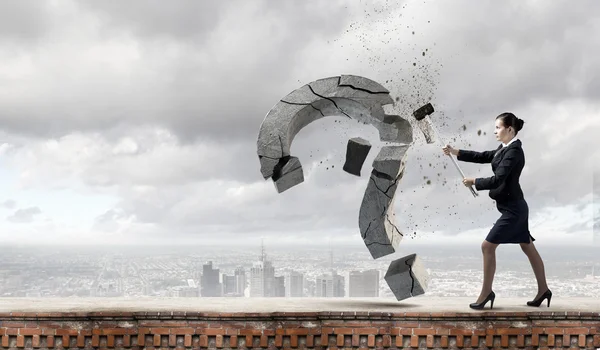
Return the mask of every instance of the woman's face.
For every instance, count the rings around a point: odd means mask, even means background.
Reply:
[[[513,127],[505,128],[501,117],[495,120],[495,130],[494,134],[496,135],[497,140],[502,142],[505,143],[511,140],[514,135],[514,132],[512,128]]]

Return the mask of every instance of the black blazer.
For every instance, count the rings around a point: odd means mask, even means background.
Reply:
[[[524,198],[519,182],[519,178],[525,163],[525,159],[520,140],[516,140],[504,148],[501,144],[496,150],[490,151],[478,152],[467,150],[459,150],[457,159],[465,162],[482,163],[491,163],[494,176],[486,178],[479,178],[475,179],[475,187],[478,191],[483,190],[489,190],[489,197],[497,201],[506,201],[522,199]]]

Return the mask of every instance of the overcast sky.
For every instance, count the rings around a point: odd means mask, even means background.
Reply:
[[[431,116],[444,138],[457,148],[484,151],[498,147],[493,134],[495,116],[508,110],[526,121],[520,135],[527,162],[520,181],[530,209],[530,229],[538,244],[591,244],[595,209],[592,196],[594,165],[599,163],[600,105],[600,2],[595,0],[573,2],[565,1],[251,1],[0,1],[0,243],[161,244],[239,243],[257,245],[263,236],[266,243],[361,243],[357,217],[373,159],[381,146],[376,129],[336,117],[323,118],[302,129],[290,149],[303,163],[305,182],[279,195],[271,181],[262,179],[256,146],[259,128],[267,112],[288,93],[317,79],[346,74],[363,76],[383,84],[399,102],[385,110],[411,119],[410,112],[431,100],[437,112]],[[409,151],[406,172],[397,191],[395,208],[398,226],[406,235],[404,245],[432,242],[454,244],[481,242],[499,215],[486,190],[474,199],[447,158],[441,152],[441,144],[427,145],[417,129]],[[360,136],[374,144],[359,178],[342,171],[347,139]],[[492,176],[491,165],[461,164],[468,177]]]

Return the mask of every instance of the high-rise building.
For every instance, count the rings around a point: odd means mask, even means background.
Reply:
[[[330,273],[321,275],[316,278],[316,284],[315,297],[345,297],[345,288],[344,277],[337,274],[334,270]]]
[[[235,269],[234,277],[235,275],[236,283],[236,288],[235,292],[237,295],[244,296],[245,294],[246,287],[247,283],[247,280],[245,270],[242,266],[240,266]]]
[[[201,277],[201,297],[217,297],[221,296],[221,285],[219,279],[220,276],[219,269],[214,269],[213,265],[211,260],[207,264],[203,265],[203,273]]]
[[[379,271],[374,269],[363,271],[351,271],[348,278],[349,282],[349,297],[379,297]]]
[[[598,156],[595,162],[592,177],[592,212],[593,210],[592,219],[592,241],[593,245],[600,245],[600,162],[600,156]]]
[[[275,280],[274,291],[272,295],[274,297],[285,297],[286,290],[285,287],[285,276],[275,276]]]
[[[277,292],[275,286],[275,270],[271,262],[267,260],[263,244],[261,247],[261,255],[258,262],[253,263],[251,270],[250,285],[250,297],[269,297],[276,296]]]
[[[224,296],[234,296],[236,293],[236,276],[232,276],[224,274],[222,275],[223,295]]]
[[[285,274],[285,285],[286,297],[304,297],[304,275],[296,271],[290,271]]]

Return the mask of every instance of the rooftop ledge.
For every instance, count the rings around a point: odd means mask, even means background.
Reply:
[[[0,314],[7,316],[7,313],[48,313],[67,312],[71,313],[124,312],[132,313],[159,312],[164,315],[168,312],[178,312],[212,314],[242,315],[246,314],[303,313],[343,312],[345,314],[369,312],[403,314],[457,313],[478,315],[491,312],[495,314],[512,313],[556,314],[573,313],[594,313],[600,316],[600,298],[570,298],[554,296],[548,308],[545,300],[539,308],[526,306],[527,298],[503,298],[497,295],[492,310],[489,301],[484,310],[474,310],[467,306],[477,298],[457,297],[424,297],[420,296],[400,301],[390,298],[222,298],[214,297],[192,298],[159,298],[153,297],[131,298],[0,298]]]
[[[600,348],[600,300],[592,298],[570,298],[555,296],[550,306],[528,307],[524,298],[505,298],[497,296],[492,311],[487,304],[485,310],[472,310],[468,306],[475,298],[441,298],[421,296],[400,301],[384,298],[138,298],[0,298],[0,350],[57,349],[157,349],[184,350],[227,349],[344,350],[443,349],[488,348],[501,349]]]

